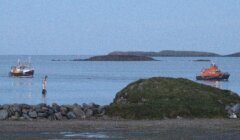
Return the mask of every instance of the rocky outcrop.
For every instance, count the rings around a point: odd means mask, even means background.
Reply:
[[[10,104],[0,105],[0,120],[31,120],[29,121],[42,119],[55,120],[65,120],[70,119],[68,120],[75,119],[83,119],[100,118],[105,117],[106,113],[105,114],[107,106],[101,106],[94,103],[80,105],[76,104],[70,105],[59,105],[55,103],[54,103],[50,106],[51,105],[41,104],[36,105],[18,104]]]
[[[220,117],[225,118],[229,116],[230,113],[234,119],[235,115],[233,114],[240,115],[240,97],[236,94],[232,92],[227,90],[223,90],[216,88],[197,83],[187,79],[179,78],[173,78],[155,77],[148,79],[142,79],[132,83],[122,90],[118,92],[112,104],[108,107],[107,113],[111,116],[118,116],[129,119],[154,119],[171,118],[184,117],[203,118],[207,118]]]

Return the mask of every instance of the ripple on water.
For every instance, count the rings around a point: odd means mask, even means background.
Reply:
[[[83,133],[72,133],[66,132],[68,133],[61,132],[61,134],[62,134],[66,137],[74,137],[89,138],[98,138],[102,139],[111,138],[109,136],[105,134],[100,132],[92,133],[87,132]]]

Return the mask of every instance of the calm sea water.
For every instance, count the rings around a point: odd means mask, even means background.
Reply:
[[[177,58],[173,57],[169,58],[165,57],[161,57],[155,58],[162,61],[144,62],[84,62],[62,61],[50,61],[53,59],[65,59],[67,60],[77,58],[86,58],[87,56],[0,56],[0,104],[13,103],[19,103],[36,104],[44,102],[48,104],[55,102],[60,104],[87,103],[94,102],[100,104],[109,104],[115,96],[115,94],[130,83],[141,78],[147,78],[156,76],[175,77],[182,77],[194,80],[197,73],[199,73],[203,67],[208,67],[211,62],[194,62],[191,60],[202,59],[209,59],[214,61],[224,71],[228,71],[231,75],[229,81],[221,82],[203,82],[203,83],[224,89],[228,89],[240,94],[240,58],[219,57],[215,58],[193,58],[189,57],[185,58]],[[32,63],[35,70],[34,78],[17,78],[9,77],[8,75],[11,66],[16,64],[18,58],[23,59],[27,59],[31,57]],[[42,78],[46,75],[48,75],[47,88],[47,94],[44,98],[41,93],[42,83]]]

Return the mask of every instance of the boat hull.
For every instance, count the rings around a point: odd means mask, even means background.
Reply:
[[[210,76],[205,77],[201,76],[196,76],[196,79],[199,80],[215,80],[219,81],[224,80],[228,80],[230,76],[230,74],[226,73],[222,74],[224,75],[214,77]]]
[[[34,74],[34,70],[30,70],[26,72],[13,73],[15,72],[10,72],[10,76],[19,77],[33,77]]]

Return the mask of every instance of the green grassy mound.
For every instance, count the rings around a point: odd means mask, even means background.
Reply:
[[[178,116],[185,117],[209,118],[218,117],[227,117],[227,113],[225,110],[225,106],[231,103],[236,103],[240,102],[240,97],[236,94],[232,92],[227,90],[223,90],[216,88],[200,84],[186,79],[180,78],[177,79],[173,78],[167,78],[157,77],[144,80],[139,80],[129,85],[118,93],[117,94],[113,102],[109,107],[106,113],[111,116],[120,116],[127,119],[160,119],[165,117],[170,118],[174,118]]]

